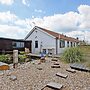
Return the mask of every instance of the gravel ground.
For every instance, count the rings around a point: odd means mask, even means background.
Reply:
[[[46,84],[50,82],[54,82],[62,84],[63,86],[62,90],[90,90],[90,73],[88,72],[75,71],[77,72],[75,73],[71,73],[66,71],[66,68],[69,68],[69,65],[67,64],[62,63],[64,62],[58,61],[58,63],[60,63],[61,68],[51,68],[51,65],[53,65],[54,61],[51,61],[51,58],[46,58],[46,62],[41,64],[37,64],[39,63],[39,60],[37,60],[23,64],[19,65],[17,69],[12,69],[10,70],[11,74],[16,76],[17,78],[18,79],[14,81],[10,80],[10,76],[7,76],[7,73],[3,75],[0,76],[0,90],[41,90]],[[69,76],[65,79],[57,76],[55,74],[59,72],[67,75]],[[53,90],[49,88],[45,88],[47,89],[43,89],[46,90]],[[38,70],[37,68],[42,68],[42,70]]]

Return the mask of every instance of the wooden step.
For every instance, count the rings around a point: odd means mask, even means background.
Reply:
[[[63,78],[67,78],[68,75],[67,75],[60,73],[56,73],[56,75]]]
[[[82,71],[90,72],[90,69],[86,67],[82,64],[74,63],[75,64],[71,64],[70,66],[73,70],[74,69]]]

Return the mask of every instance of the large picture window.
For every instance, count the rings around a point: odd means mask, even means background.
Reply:
[[[35,48],[38,48],[38,41],[35,41]]]
[[[64,48],[65,46],[65,41],[64,40],[60,40],[60,48]]]
[[[24,46],[24,42],[14,42],[16,41],[12,42],[13,49],[14,48],[23,48]]]

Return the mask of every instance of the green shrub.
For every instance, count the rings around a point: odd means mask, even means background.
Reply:
[[[69,63],[79,62],[83,60],[82,57],[83,54],[82,54],[81,50],[77,47],[71,47],[73,48],[66,49],[63,54],[62,57],[62,59]]]
[[[0,55],[0,62],[8,63],[8,64],[12,63],[12,55],[7,54],[5,55]]]
[[[25,62],[26,57],[27,59],[26,55],[19,55],[19,63],[21,63]]]
[[[20,51],[20,55],[24,55],[26,53],[24,51]]]

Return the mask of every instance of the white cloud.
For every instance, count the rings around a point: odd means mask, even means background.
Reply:
[[[71,11],[64,14],[55,14],[51,16],[45,16],[42,18],[37,18],[33,17],[32,19],[27,18],[23,19],[21,19],[17,16],[9,11],[7,12],[0,12],[0,33],[5,33],[2,35],[7,35],[5,36],[9,37],[9,35],[16,38],[17,37],[21,37],[19,38],[23,37],[24,38],[31,29],[31,27],[34,27],[35,25],[45,28],[58,32],[60,32],[69,36],[74,37],[79,37],[81,40],[85,38],[87,40],[90,42],[90,15],[90,6],[86,5],[80,5],[78,8],[78,12],[73,12]],[[40,10],[39,12],[41,12]],[[22,36],[21,34],[22,32]]]
[[[22,0],[22,4],[23,4],[29,7],[29,0]]]
[[[11,5],[14,3],[14,0],[0,0],[1,5],[2,4]]]
[[[34,11],[38,13],[45,13],[45,11],[43,11],[40,9],[35,9]]]
[[[0,22],[2,22],[6,23],[7,21],[7,23],[15,21],[17,18],[17,16],[13,14],[9,11],[5,12],[0,12]]]
[[[18,27],[20,26],[16,26],[10,25],[12,26],[8,25],[0,25],[0,38],[2,35],[2,37],[15,38],[19,39],[19,38],[23,39],[26,35],[27,33],[27,29],[23,28]],[[3,36],[2,34],[3,32]]]

